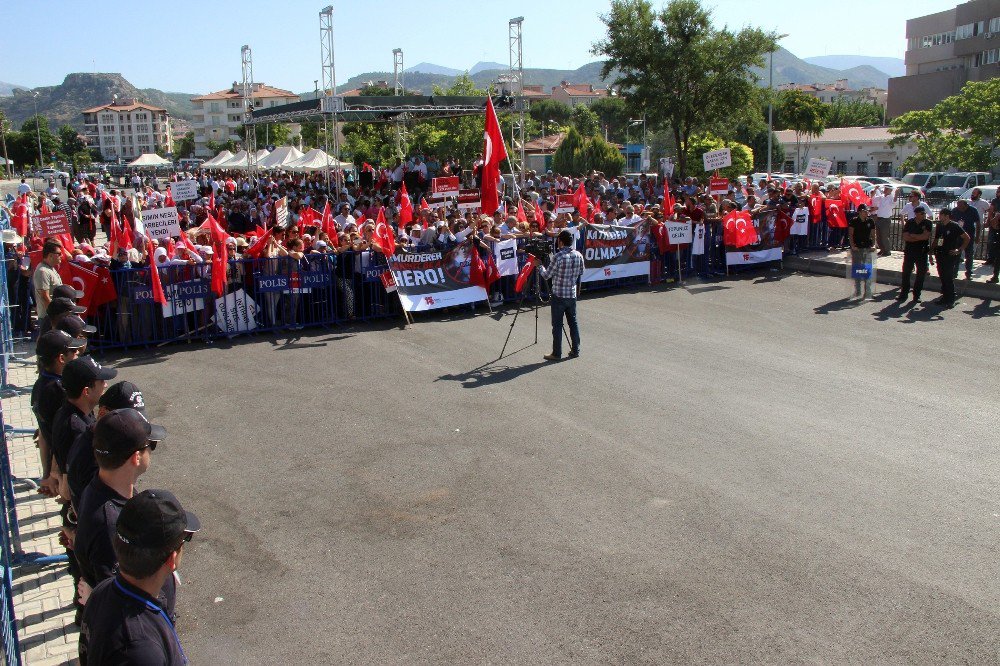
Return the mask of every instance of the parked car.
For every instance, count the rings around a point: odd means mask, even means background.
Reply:
[[[856,180],[880,185],[887,184],[896,186],[908,184],[903,181],[895,178],[889,177],[867,176],[858,176]]]
[[[984,185],[991,179],[991,174],[987,172],[960,172],[945,174],[939,178],[935,186],[926,190],[926,198],[930,203],[955,201],[962,193],[971,188]]]
[[[945,174],[942,172],[913,172],[905,174],[902,180],[905,184],[918,186],[925,191],[935,186],[940,177]]]
[[[69,175],[67,172],[61,171],[51,168],[44,168],[37,171],[33,174],[33,178],[39,178],[48,180],[51,179],[57,179],[62,178],[69,179]]]
[[[895,200],[903,199],[907,199],[911,192],[915,191],[923,195],[921,188],[916,186],[911,185],[888,183],[884,183],[889,185],[893,188],[892,195]],[[880,191],[884,184],[868,183],[863,184],[862,186],[866,194],[870,196],[877,190]]]
[[[979,189],[981,192],[981,198],[985,201],[990,202],[998,196],[998,191],[1000,191],[1000,184],[992,184],[988,185],[977,186],[974,188],[970,188],[962,193],[958,198],[961,199],[971,200],[973,189]]]

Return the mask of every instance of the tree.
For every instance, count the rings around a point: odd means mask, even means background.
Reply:
[[[558,126],[564,126],[568,124],[573,110],[570,106],[565,103],[558,100],[544,99],[531,104],[528,112],[531,118],[540,123],[544,123],[548,121],[553,121]]]
[[[71,160],[72,156],[86,151],[86,145],[79,136],[76,129],[69,125],[60,126],[59,133],[60,153],[63,159],[67,160]]]
[[[596,100],[589,108],[597,115],[602,130],[606,131],[608,140],[618,143],[625,143],[628,133],[629,122],[632,116],[624,98],[616,95]]]
[[[4,167],[3,174],[4,172],[5,177],[12,175],[12,169],[9,163],[9,154],[7,147],[7,136],[10,129],[10,124],[2,110],[0,110],[0,142],[3,153],[3,156],[8,162]]]
[[[601,17],[607,28],[606,37],[594,45],[593,54],[607,57],[601,72],[604,78],[616,73],[614,84],[626,94],[634,108],[647,114],[647,122],[654,126],[664,123],[672,129],[678,152],[677,168],[681,175],[686,174],[691,136],[712,131],[728,135],[757,108],[760,93],[753,67],[764,67],[764,55],[777,49],[776,34],[755,28],[745,28],[736,33],[713,27],[710,12],[702,7],[698,0],[671,0],[661,12],[655,12],[649,0],[612,0],[610,11]]]
[[[174,154],[177,159],[184,158],[193,156],[195,151],[194,132],[189,130],[174,146]]]
[[[839,98],[832,103],[825,106],[826,127],[832,128],[870,126],[879,125],[883,120],[883,107],[873,102],[858,99],[850,100]]]
[[[805,156],[807,159],[812,138],[821,135],[825,127],[826,117],[825,105],[817,99],[797,90],[786,90],[779,94],[777,104],[777,120],[775,124],[777,128],[791,129],[795,132],[796,140],[796,169],[802,173],[802,160],[801,147],[804,139],[806,150]]]
[[[703,134],[691,138],[691,161],[689,167],[688,175],[702,177],[706,175],[703,162],[700,158],[706,152],[726,148],[730,148],[732,160],[732,166],[720,170],[720,175],[734,181],[738,177],[752,172],[754,164],[753,152],[749,146],[736,142],[729,142],[710,134]]]
[[[218,142],[210,140],[206,141],[206,147],[212,154],[217,154],[225,150],[234,153],[238,150],[236,143],[233,139],[228,139],[224,142]]]
[[[964,171],[989,171],[995,162],[995,155],[1000,145],[1000,79],[996,78],[984,81],[966,83],[958,95],[947,97],[930,110],[907,113],[892,121],[889,131],[896,136],[889,143],[894,146],[910,142],[916,143],[917,153],[903,163],[903,168],[909,170],[917,168],[940,170],[953,168]]]
[[[576,176],[584,174],[592,170],[601,171],[609,177],[619,175],[624,171],[625,159],[616,147],[598,135],[584,138],[575,127],[570,127],[562,143],[553,155],[552,168],[557,173]]]
[[[598,116],[585,105],[579,105],[573,109],[571,117],[571,122],[580,134],[586,137],[597,136],[600,131],[600,122]]]
[[[561,144],[554,153],[552,161],[552,170],[557,173],[567,175],[580,175],[583,171],[583,163],[582,154],[585,144],[582,135],[572,126],[566,134]]]
[[[750,148],[754,156],[753,171],[764,172],[767,168],[767,137],[768,133],[766,125],[754,130],[747,126],[740,127],[734,135],[735,141],[742,143]],[[783,145],[778,141],[776,135],[772,134],[771,149],[772,169],[783,164],[785,159],[785,153]]]
[[[286,124],[278,123],[264,124],[254,124],[256,143],[259,149],[267,145],[272,145],[279,146],[288,144],[291,133],[289,126]],[[245,125],[240,126],[239,135],[245,139],[247,135]]]
[[[23,123],[21,128],[21,132],[25,137],[29,136],[34,143],[34,156],[27,162],[22,162],[23,165],[34,162],[38,157],[38,143],[39,137],[41,142],[42,156],[43,163],[49,161],[52,155],[58,152],[59,145],[59,141],[57,137],[51,133],[47,119],[41,115],[37,115],[30,118]],[[36,122],[38,129],[36,134]]]

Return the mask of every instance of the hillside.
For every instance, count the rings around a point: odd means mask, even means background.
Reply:
[[[886,88],[889,75],[870,66],[860,66],[845,70],[832,69],[809,63],[782,48],[774,54],[774,86],[789,83],[803,84],[816,83],[833,83],[837,80],[847,78],[849,86],[854,88],[873,87]],[[767,86],[768,76],[768,68],[766,62],[763,68],[756,70],[762,84]]]
[[[832,69],[849,69],[866,65],[885,73],[892,77],[905,76],[905,61],[901,58],[864,56],[860,55],[828,55],[803,58],[808,63]]]
[[[24,89],[25,86],[3,82],[0,82],[0,96],[8,96],[12,94],[14,89]]]
[[[69,124],[82,129],[83,117],[81,113],[83,109],[111,102],[115,93],[121,98],[135,97],[143,102],[164,108],[174,117],[191,119],[192,108],[189,98],[195,95],[184,93],[167,93],[154,89],[137,89],[118,73],[75,73],[67,75],[62,83],[56,86],[40,87],[32,91],[16,90],[12,96],[0,98],[0,107],[11,121],[14,127],[18,127],[34,113],[32,92],[38,92],[37,102],[38,112],[49,120],[50,124],[57,125]]]

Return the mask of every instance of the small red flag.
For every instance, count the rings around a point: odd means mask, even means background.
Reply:
[[[573,196],[573,202],[574,206],[580,214],[582,216],[586,218],[588,215],[588,211],[589,199],[586,193],[582,180]]]
[[[752,214],[748,211],[732,211],[723,218],[723,239],[724,245],[737,248],[756,243],[759,239],[756,229],[753,224]]]
[[[537,201],[535,203],[535,213],[536,221],[539,226],[539,231],[544,231],[546,226],[545,216]]]
[[[392,229],[385,219],[384,214],[380,208],[376,223],[374,233],[372,237],[372,242],[376,250],[389,257],[395,253],[395,238]]]
[[[851,202],[856,206],[863,204],[870,205],[871,203],[870,197],[866,195],[860,184],[856,181],[849,181],[841,179],[841,201],[845,203]]]
[[[774,242],[783,243],[789,236],[793,221],[792,217],[784,211],[779,209],[776,215],[774,235]]]
[[[522,202],[519,198],[518,201],[516,214],[516,218],[519,223],[523,222],[526,223],[527,219],[525,211]]]
[[[97,308],[106,303],[116,301],[118,296],[110,271],[108,267],[101,266],[95,271],[98,277],[98,281],[89,304],[86,316],[95,316]]]
[[[844,205],[843,201],[830,199],[825,201],[828,226],[832,228],[847,228],[848,224],[844,210]]]
[[[261,232],[255,242],[244,251],[244,256],[258,259],[263,252],[273,234],[273,227],[264,231],[257,227]]]
[[[406,188],[405,183],[403,183],[399,192],[400,198],[399,224],[402,225],[411,222],[413,219],[413,209],[411,201]]]
[[[58,271],[62,279],[64,284],[71,285],[78,290],[83,292],[83,296],[77,302],[78,305],[89,308],[99,281],[97,273],[70,261],[62,261]]]
[[[822,194],[816,194],[809,197],[810,218],[813,223],[818,223],[822,218],[822,214],[824,207],[824,198]]]
[[[524,265],[519,273],[515,283],[515,293],[521,293],[526,285],[531,274],[535,267],[535,258],[529,255],[527,263]]]
[[[162,305],[166,304],[166,298],[162,286],[158,268],[154,258],[154,252],[151,241],[147,239],[146,243],[146,247],[150,263],[149,267],[151,275],[151,287],[154,301]]]
[[[676,203],[669,186],[669,181],[664,181],[664,215],[668,216],[673,214],[674,207]]]
[[[500,165],[507,157],[507,153],[499,123],[491,98],[487,97],[484,138],[483,160],[481,182],[480,198],[482,212],[486,215],[492,215],[500,206],[498,191],[500,180]]]

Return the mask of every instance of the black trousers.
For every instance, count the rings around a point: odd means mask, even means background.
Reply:
[[[928,269],[928,253],[925,251],[920,251],[904,250],[904,258],[902,272],[902,281],[900,291],[900,297],[905,297],[910,293],[912,273],[916,272],[916,277],[913,286],[913,296],[915,299],[920,297]]]
[[[936,254],[938,272],[942,288],[942,298],[947,303],[953,303],[955,300],[955,279],[961,257],[947,254]]]

